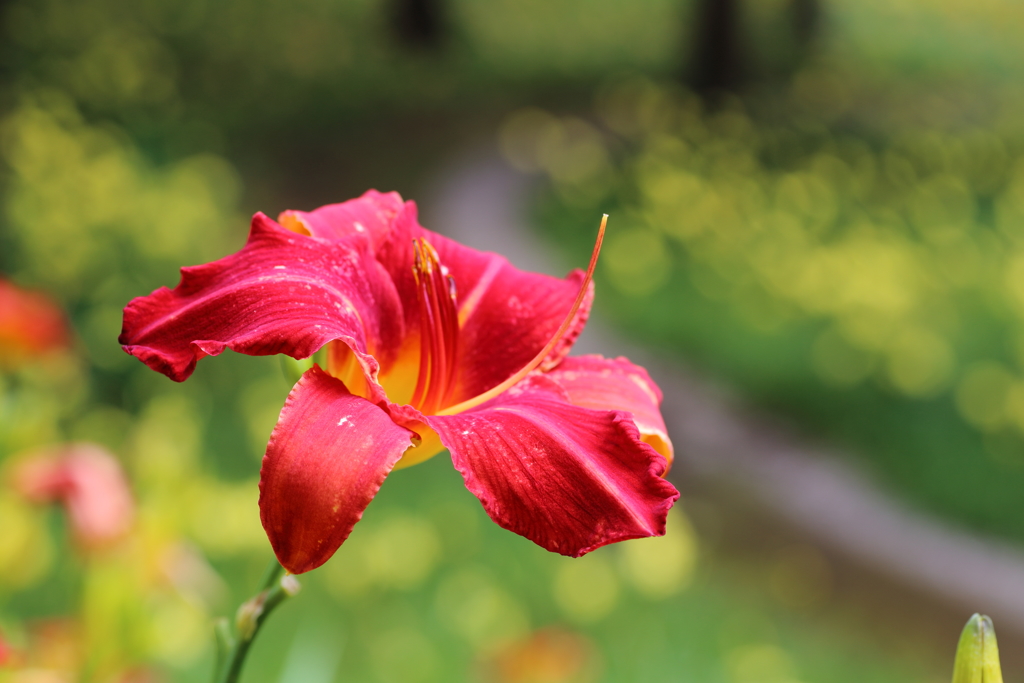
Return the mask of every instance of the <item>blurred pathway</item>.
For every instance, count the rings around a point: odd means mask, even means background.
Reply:
[[[916,511],[880,490],[837,453],[811,445],[750,414],[715,387],[687,370],[681,363],[657,357],[618,336],[598,319],[591,319],[574,352],[625,356],[647,367],[665,392],[664,414],[679,460],[674,472],[741,487],[744,494],[762,504],[820,545],[927,593],[955,608],[988,613],[1002,629],[1024,636],[1024,551],[1000,541],[980,538]],[[478,151],[458,159],[438,176],[421,205],[422,223],[476,248],[504,253],[517,267],[560,275],[568,271],[529,228],[527,212],[534,180],[509,168],[493,150]]]

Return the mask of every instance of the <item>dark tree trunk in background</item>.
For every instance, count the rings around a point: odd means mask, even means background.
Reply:
[[[748,53],[742,27],[743,0],[697,0],[692,21],[692,49],[686,81],[699,92],[710,93],[735,90],[748,79],[790,75],[800,69],[812,55],[822,23],[821,0],[789,0],[786,10],[786,20],[789,26],[778,35],[771,36],[784,58],[774,61],[775,66],[755,65],[750,62],[757,56]]]
[[[12,62],[11,46],[0,44],[0,89],[5,89],[13,79],[14,73],[13,67],[9,66]],[[10,34],[10,29],[8,15],[12,3],[11,0],[0,0],[0,39],[7,39]],[[8,101],[12,94],[10,90],[0,93],[0,111],[5,111],[12,103]]]
[[[798,54],[798,59],[802,61],[807,59],[813,49],[820,26],[821,20],[821,10],[819,0],[792,0],[792,9],[793,31]]]
[[[443,0],[392,0],[392,27],[399,42],[405,47],[418,50],[436,50],[441,46],[444,36],[444,15]]]
[[[740,0],[699,0],[694,15],[693,51],[690,62],[689,80],[694,88],[703,92],[730,90],[735,88],[743,78],[740,30]]]

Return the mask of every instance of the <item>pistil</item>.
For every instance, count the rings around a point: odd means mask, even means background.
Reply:
[[[541,351],[526,365],[514,374],[496,386],[474,397],[453,406],[447,406],[437,413],[443,415],[456,414],[480,405],[496,397],[516,384],[538,367],[564,337],[583,302],[593,277],[594,272],[603,241],[608,219],[608,215],[604,213],[586,273],[577,297],[558,330]]]

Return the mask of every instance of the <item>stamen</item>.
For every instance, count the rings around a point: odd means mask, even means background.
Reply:
[[[416,239],[413,244],[414,254],[413,272],[417,288],[417,294],[420,310],[421,335],[420,364],[417,383],[410,403],[425,412],[432,413],[443,404],[455,384],[456,364],[458,349],[458,323],[454,281],[447,269],[440,261],[437,252],[425,239]]]
[[[450,341],[447,358],[451,359],[452,366],[449,372],[448,381],[443,393],[445,398],[453,391],[456,383],[457,375],[455,362],[457,358],[460,323],[457,308],[457,287],[454,277],[446,272],[444,276],[447,281],[449,298],[453,305],[446,309],[446,329],[450,333],[445,338]]]
[[[413,273],[417,288],[417,298],[419,303],[421,327],[420,336],[420,359],[417,382],[410,404],[415,406],[420,404],[428,379],[430,351],[430,336],[427,327],[429,319],[429,314],[423,291],[424,284],[422,274],[425,268],[420,247],[419,240],[413,240],[414,258]]]
[[[442,415],[448,415],[460,413],[486,402],[499,395],[513,386],[539,366],[561,340],[569,328],[585,297],[589,286],[591,282],[601,248],[609,215],[603,214],[599,230],[585,277],[573,305],[557,331],[547,344],[527,365],[498,385],[472,398],[439,411],[435,414]]]

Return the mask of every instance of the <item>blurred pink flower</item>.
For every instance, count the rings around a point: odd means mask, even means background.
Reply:
[[[70,340],[64,316],[59,307],[43,294],[24,290],[0,277],[0,366],[14,364],[27,358],[66,346]]]
[[[58,502],[65,508],[75,539],[85,548],[96,548],[108,545],[125,535],[131,527],[134,515],[134,503],[127,480],[116,458],[106,450],[98,445],[79,443],[65,445],[35,452],[18,462],[14,475],[15,487],[28,499],[37,502]]]

